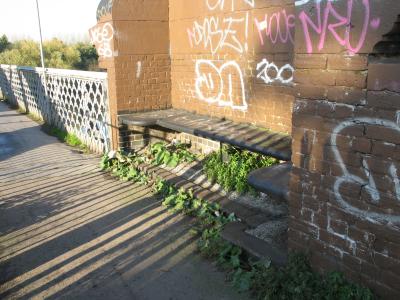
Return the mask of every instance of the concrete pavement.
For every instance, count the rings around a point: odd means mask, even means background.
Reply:
[[[21,299],[33,298],[98,299],[247,299],[245,295],[238,295],[225,280],[225,274],[220,272],[210,262],[196,255],[196,240],[189,232],[191,221],[187,218],[168,213],[160,204],[160,200],[153,196],[148,187],[121,182],[100,172],[98,168],[99,157],[81,154],[42,132],[38,124],[8,108],[4,103],[0,103],[0,298]]]

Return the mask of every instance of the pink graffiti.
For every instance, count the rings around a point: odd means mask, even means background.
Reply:
[[[268,38],[275,45],[278,41],[282,43],[287,43],[288,41],[293,44],[294,42],[295,14],[287,14],[286,10],[282,10],[282,11],[274,13],[270,16],[267,13],[264,17],[264,20],[260,21],[255,18],[256,27],[258,31],[261,44],[264,45],[264,36]]]
[[[369,0],[362,0],[364,17],[363,27],[361,29],[357,44],[353,46],[350,42],[353,40],[351,31],[352,25],[352,16],[355,9],[353,6],[354,0],[347,0],[347,10],[345,16],[341,15],[333,6],[332,1],[327,1],[324,9],[321,8],[321,2],[315,2],[316,10],[315,14],[317,19],[315,23],[311,18],[304,10],[300,12],[299,16],[302,26],[308,53],[313,53],[313,45],[310,32],[310,28],[316,32],[319,36],[318,50],[320,51],[324,48],[328,33],[329,31],[334,38],[340,45],[345,46],[350,53],[356,53],[363,47],[370,24],[370,5]],[[379,26],[377,19],[372,23],[372,27],[376,27]],[[344,35],[339,33],[338,29],[345,27]],[[338,21],[334,23],[330,21],[330,20],[334,18]]]
[[[381,22],[380,18],[375,18],[371,20],[370,25],[373,29],[376,29],[380,27],[380,22]]]

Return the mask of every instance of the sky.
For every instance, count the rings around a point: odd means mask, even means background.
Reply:
[[[89,41],[88,29],[96,25],[96,10],[100,0],[38,0],[41,18],[42,30],[44,40],[56,37],[68,42],[85,41]],[[36,4],[36,0],[0,0],[0,36],[6,34],[12,41],[24,38],[30,38],[35,40],[39,40],[39,35],[37,17]]]

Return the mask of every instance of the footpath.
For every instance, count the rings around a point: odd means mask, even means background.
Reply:
[[[40,126],[27,117],[9,109],[4,103],[0,103],[0,299],[41,299],[45,298],[92,299],[166,299],[170,300],[187,299],[193,300],[200,299],[247,299],[247,295],[239,295],[225,280],[225,274],[218,271],[214,265],[197,254],[195,237],[190,233],[191,219],[171,214],[160,203],[149,188],[143,185],[121,182],[101,172],[98,167],[99,156],[82,154],[41,131]]]

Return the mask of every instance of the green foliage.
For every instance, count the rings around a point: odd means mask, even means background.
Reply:
[[[65,69],[69,69],[73,67],[76,63],[80,61],[80,54],[78,50],[74,47],[66,44],[60,40],[54,38],[54,39],[44,42],[43,47],[46,67],[58,68]]]
[[[163,197],[163,205],[168,207],[172,212],[184,214],[195,217],[197,221],[196,232],[200,234],[198,244],[200,253],[206,257],[215,259],[220,266],[226,269],[233,284],[240,291],[251,291],[256,298],[261,300],[290,299],[306,300],[311,299],[341,300],[360,299],[372,300],[374,297],[370,290],[358,286],[347,282],[342,274],[335,272],[330,273],[326,276],[322,276],[314,272],[310,267],[308,258],[302,254],[297,253],[289,255],[289,262],[285,267],[279,268],[272,266],[269,260],[254,262],[245,255],[240,248],[222,239],[221,232],[227,223],[238,221],[233,214],[229,215],[224,214],[218,203],[210,203],[204,200],[196,198],[191,191],[186,191],[182,189],[178,189],[166,181],[158,179],[154,185],[155,192]],[[107,170],[125,180],[140,181],[148,183],[146,175],[142,173],[138,167],[146,158],[137,154],[125,155],[119,152],[111,152],[103,157],[101,163],[102,169]]]
[[[4,33],[0,38],[0,53],[4,51],[10,47],[11,45],[11,44],[8,39],[6,35]]]
[[[121,180],[126,181],[141,182],[139,183],[147,184],[149,180],[148,176],[143,172],[139,168],[139,164],[143,163],[144,159],[143,157],[139,156],[135,153],[131,153],[126,155],[121,152],[115,152],[113,151],[103,156],[100,163],[101,170],[110,171],[114,175],[120,178]]]
[[[65,142],[69,145],[74,147],[78,147],[82,145],[82,141],[74,134],[67,134],[66,139],[65,137]]]
[[[98,69],[98,55],[96,49],[93,45],[83,43],[79,43],[75,45],[76,50],[79,52],[80,60],[74,63],[74,68],[80,70],[97,71]]]
[[[186,192],[182,189],[177,189],[173,186],[162,180],[158,180],[155,186],[155,191],[164,197],[163,205],[167,206],[172,212],[183,213],[197,218],[198,222],[198,231],[201,235],[198,244],[200,252],[207,257],[218,257],[218,262],[222,265],[231,265],[236,266],[238,260],[237,258],[241,253],[240,249],[228,243],[222,239],[220,234],[224,225],[230,222],[236,221],[235,214],[227,215],[222,212],[219,203],[210,203],[204,200],[193,197],[192,191]]]
[[[46,67],[51,68],[73,69],[86,70],[97,70],[98,58],[96,50],[92,45],[81,43],[69,45],[58,39],[55,38],[43,43],[43,48]],[[41,66],[40,51],[39,45],[37,42],[30,40],[23,40],[13,43],[9,43],[6,37],[3,36],[0,40],[0,50],[4,47],[4,51],[0,51],[0,64],[6,64],[36,67]]]
[[[57,137],[60,141],[65,142],[66,139],[68,134],[67,132],[54,127],[53,127],[49,129],[48,133],[53,136]]]
[[[219,184],[227,191],[236,191],[239,193],[245,193],[254,190],[248,185],[247,180],[248,174],[253,170],[264,167],[267,167],[278,163],[278,159],[247,151],[238,149],[230,146],[222,149],[222,153],[218,152],[213,152],[206,157],[204,166],[204,170],[210,180]],[[225,162],[225,157],[227,158]]]
[[[305,255],[297,253],[292,253],[289,257],[289,263],[284,267],[279,269],[274,267],[264,265],[259,263],[252,266],[252,274],[253,278],[251,287],[257,299],[262,299],[266,300],[273,299],[302,299],[306,300],[311,299],[323,299],[332,300],[341,299],[345,300],[349,299],[374,299],[373,295],[370,290],[347,282],[344,278],[343,274],[336,272],[329,273],[327,276],[322,276],[314,272],[309,265],[308,259]]]
[[[35,67],[40,66],[40,52],[38,43],[30,40],[24,40],[13,43],[10,49],[6,50],[0,54],[0,64],[7,64],[23,66],[30,66]]]
[[[245,255],[240,248],[225,241],[221,238],[221,231],[226,223],[236,221],[235,215],[225,216],[217,204],[210,204],[200,199],[196,199],[191,192],[187,192],[178,189],[161,180],[155,184],[156,191],[164,197],[163,205],[167,206],[174,212],[179,212],[196,217],[199,221],[198,231],[202,234],[198,243],[200,252],[207,257],[216,259],[217,263],[228,271],[233,284],[239,291],[251,291],[256,298],[261,300],[290,299],[306,300],[311,299],[341,300],[360,299],[373,300],[373,295],[370,290],[358,286],[347,282],[341,273],[333,272],[324,277],[318,274],[311,269],[308,258],[304,255],[299,253],[294,253],[289,256],[289,262],[285,267],[277,268],[271,265],[270,261],[261,261],[254,263]]]
[[[183,162],[193,162],[196,158],[196,156],[190,152],[188,150],[189,145],[180,143],[174,144],[168,144],[161,142],[154,144],[150,146],[150,151],[151,157],[153,161],[153,164],[158,165],[164,164],[170,167],[175,167]]]
[[[51,127],[47,129],[47,130],[49,134],[56,137],[61,141],[73,147],[78,147],[86,151],[88,150],[86,145],[74,134],[72,134],[54,127]]]

